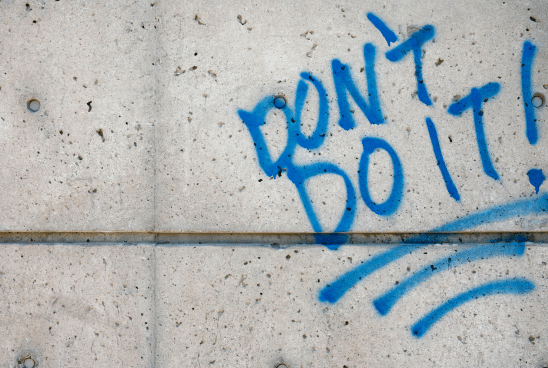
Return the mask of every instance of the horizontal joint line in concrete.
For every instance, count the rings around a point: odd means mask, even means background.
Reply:
[[[233,244],[250,245],[284,245],[317,244],[315,233],[270,233],[216,232],[212,233],[198,232],[165,232],[143,231],[130,232],[118,231],[92,231],[88,232],[56,231],[31,231],[27,232],[11,231],[0,231],[0,243],[100,243],[104,244],[121,243],[133,244],[138,243],[144,243],[162,245],[206,244],[214,245]],[[526,241],[534,243],[548,243],[548,232],[444,232],[432,233],[420,232],[414,233],[409,232],[405,233],[348,233],[348,241],[344,244],[384,244],[388,245],[406,242],[414,242],[440,244],[457,244],[505,242],[514,241]]]

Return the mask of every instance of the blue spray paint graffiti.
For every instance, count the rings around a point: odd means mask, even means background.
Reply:
[[[330,110],[326,89],[321,81],[310,73],[303,72],[297,86],[294,107],[287,104],[277,106],[271,97],[264,98],[251,111],[239,110],[238,113],[248,128],[255,146],[260,165],[266,174],[272,177],[280,177],[284,171],[296,187],[313,230],[317,233],[317,241],[334,249],[348,239],[348,235],[340,234],[351,230],[356,213],[357,196],[354,185],[345,171],[334,163],[322,162],[301,166],[293,164],[293,157],[298,147],[310,150],[321,148],[327,136]],[[358,172],[360,194],[366,206],[379,216],[388,216],[395,213],[403,199],[404,170],[397,153],[388,142],[376,137],[365,137],[362,142],[364,148]],[[332,60],[332,73],[339,113],[339,125],[346,130],[355,128],[355,122],[348,98],[350,96],[371,124],[378,125],[387,123],[381,109],[375,70],[376,49],[372,44],[366,43],[363,48],[365,67],[365,76],[368,96],[364,97],[355,84],[350,72],[350,67],[337,59]],[[332,234],[327,234],[325,228],[320,223],[316,212],[306,190],[306,180],[321,174],[336,174],[344,180],[346,192],[345,210]],[[501,179],[494,166],[489,153],[483,119],[483,106],[500,91],[500,84],[493,82],[478,88],[472,88],[469,95],[452,104],[447,110],[449,114],[459,116],[469,109],[472,110],[476,138],[483,169],[488,176],[496,180]],[[394,168],[394,179],[391,195],[385,202],[378,204],[372,200],[367,183],[370,146],[374,141],[377,148],[381,148],[390,154]],[[427,104],[431,104],[422,76],[421,47],[435,35],[434,27],[428,25],[385,54],[390,61],[400,61],[407,53],[412,52],[414,56],[418,90],[421,101]],[[285,148],[276,161],[271,155],[260,127],[266,124],[266,115],[273,109],[280,109],[286,118],[288,136]],[[426,122],[430,140],[436,160],[449,195],[456,201],[460,201],[460,195],[447,167],[433,121],[427,117]],[[308,137],[301,130],[301,117],[310,84],[315,88],[319,97],[318,118],[315,131]],[[376,16],[369,12],[368,17],[372,22],[390,42],[395,42],[388,27]],[[524,65],[530,65],[533,58],[526,53],[534,49],[527,41],[524,45]],[[527,70],[521,74],[525,76],[531,74]],[[537,178],[534,169],[531,177]],[[522,79],[529,82],[529,77]]]
[[[523,103],[524,104],[526,125],[526,135],[529,141],[529,143],[535,145],[538,140],[538,133],[534,108],[531,102],[532,99],[531,74],[532,65],[536,51],[536,46],[527,40],[523,45],[521,72],[521,79]]]
[[[496,83],[489,83],[479,88],[472,88],[472,89],[469,95],[454,103],[449,107],[448,112],[453,115],[457,116],[461,116],[463,112],[468,109],[472,109],[476,136],[482,164],[484,172],[489,176],[498,181],[499,176],[492,164],[489,154],[483,124],[483,104],[499,92],[500,88],[500,84]]]
[[[240,117],[246,125],[253,140],[260,165],[266,174],[273,177],[281,177],[284,171],[289,179],[296,187],[310,222],[315,232],[320,233],[324,231],[319,221],[305,187],[306,180],[322,174],[333,174],[338,175],[344,180],[346,188],[346,205],[345,210],[335,230],[336,233],[348,231],[351,227],[354,219],[356,207],[356,196],[354,187],[347,174],[335,164],[325,162],[301,166],[293,163],[294,150],[299,146],[308,149],[318,148],[326,138],[329,109],[323,84],[309,73],[301,73],[302,80],[298,84],[295,103],[295,114],[288,104],[279,109],[284,113],[287,125],[288,136],[285,148],[276,161],[273,160],[260,127],[266,123],[266,116],[272,109],[276,108],[271,98],[266,98],[259,102],[251,112],[243,110],[238,111]],[[300,126],[302,110],[308,91],[307,82],[312,83],[319,95],[319,116],[316,128],[310,137],[306,137],[302,132]],[[319,235],[318,240],[336,249],[336,245],[346,242],[348,236],[342,235]]]
[[[393,262],[414,251],[430,244],[436,240],[436,234],[426,239],[420,236],[410,240],[408,244],[400,245],[374,256],[368,261],[345,273],[326,286],[320,291],[318,299],[322,302],[336,303],[344,294],[369,275]],[[548,214],[548,194],[546,193],[537,198],[518,201],[504,205],[498,206],[472,214],[433,229],[431,233],[450,231],[460,231],[472,228],[476,226],[518,217],[530,215]],[[385,315],[403,294],[427,278],[422,270],[403,283],[402,289],[391,290],[376,300],[375,306],[381,315]],[[515,253],[518,257],[523,253],[522,244],[498,244],[491,248],[479,249],[463,252],[457,257],[456,264],[461,263],[467,258],[500,256],[504,255],[509,256]],[[444,261],[438,261],[433,268],[444,268]],[[446,309],[453,305],[457,306],[461,304],[455,302],[444,307]],[[437,320],[433,319],[423,333]],[[419,338],[423,334],[414,334]],[[447,313],[450,309],[443,313]]]
[[[381,124],[384,122],[379,100],[376,82],[376,75],[374,70],[376,50],[372,44],[364,44],[365,72],[369,97],[369,106],[359,92],[350,75],[350,68],[346,65],[342,64],[337,58],[332,61],[333,77],[336,91],[340,117],[339,124],[344,130],[349,130],[355,127],[355,124],[347,97],[347,91],[351,96],[357,105],[362,111],[371,124]]]
[[[524,253],[525,248],[524,244],[515,243],[493,245],[479,245],[467,250],[460,250],[454,253],[449,257],[441,259],[426,267],[406,279],[376,299],[373,303],[378,312],[384,317],[391,309],[405,294],[437,273],[442,272],[449,269],[472,261],[486,259],[493,257],[509,257],[516,256],[521,257]]]
[[[542,185],[546,178],[541,169],[532,169],[527,172],[527,174],[530,182],[534,187],[537,194],[538,194],[541,185]]]
[[[382,216],[388,216],[394,213],[397,209],[403,195],[403,171],[401,162],[393,148],[383,139],[367,137],[362,140],[364,151],[361,158],[359,168],[359,179],[360,191],[364,201],[369,208],[375,213]],[[389,154],[393,164],[394,175],[394,179],[391,193],[388,199],[384,203],[377,204],[372,200],[369,192],[368,183],[369,157],[376,149],[383,149]]]
[[[440,170],[448,191],[451,197],[455,199],[456,201],[460,201],[460,196],[447,168],[440,146],[436,129],[434,124],[431,119],[427,116],[426,122],[431,142],[437,162],[437,164]]]
[[[396,42],[398,39],[397,35],[391,30],[390,30],[382,20],[372,13],[368,13],[367,16],[368,20],[379,30],[387,42],[389,47],[391,42],[392,43]]]
[[[434,37],[435,33],[434,27],[430,25],[426,25],[420,30],[412,34],[410,38],[405,41],[398,46],[386,53],[387,59],[393,62],[397,62],[403,59],[410,51],[413,53],[415,68],[415,75],[416,77],[419,100],[428,106],[432,104],[425,85],[422,72],[422,63],[421,59],[422,55],[422,47],[424,43],[430,40]]]
[[[443,232],[451,232],[467,230],[482,224],[487,224],[506,220],[523,216],[533,215],[548,214],[548,193],[545,193],[537,198],[518,201],[503,205],[496,206],[464,217],[433,229],[431,237],[425,237],[419,236],[411,239],[405,244],[400,245],[374,256],[368,261],[340,276],[321,290],[319,296],[320,301],[324,302],[335,303],[349,290],[369,275],[408,254],[429,244],[436,243],[436,238],[439,236],[434,233]]]
[[[468,302],[479,298],[497,294],[524,294],[532,291],[535,286],[530,280],[510,280],[512,279],[492,282],[479,286],[454,297],[438,307],[422,318],[417,323],[411,327],[412,334],[418,338],[422,337],[432,326],[448,313],[459,306]]]
[[[293,108],[287,103],[277,103],[270,97],[262,99],[251,111],[239,110],[238,114],[248,129],[254,144],[260,166],[267,175],[277,179],[284,173],[295,186],[318,242],[333,250],[347,241],[356,215],[358,196],[348,174],[336,164],[323,161],[300,166],[293,162],[296,148],[312,150],[321,148],[328,134],[329,106],[326,89],[321,81],[310,73],[303,72],[297,86]],[[415,251],[442,238],[441,232],[454,232],[468,230],[480,225],[531,215],[545,215],[548,210],[548,194],[544,193],[538,197],[496,206],[470,214],[433,229],[427,234],[415,237],[403,244],[384,251],[335,279],[321,290],[318,297],[321,302],[335,303],[358,283],[374,272]],[[390,216],[398,210],[403,197],[405,183],[403,165],[395,149],[386,141],[377,137],[363,137],[362,141],[363,151],[359,164],[358,176],[359,194],[368,208],[377,216]],[[331,62],[333,80],[339,113],[338,125],[347,131],[357,127],[347,96],[350,96],[372,125],[387,124],[381,108],[375,70],[376,50],[374,45],[366,43],[363,48],[367,97],[361,94],[352,77],[349,66],[336,59]],[[515,242],[481,246],[457,252],[426,267],[376,299],[373,303],[380,315],[386,315],[406,293],[439,272],[466,262],[493,257],[521,257],[524,253],[524,239]],[[344,180],[346,193],[345,208],[333,233],[327,233],[319,220],[305,185],[307,180],[321,174],[335,174]],[[490,177],[496,180],[500,179],[489,154],[483,119],[483,105],[500,92],[500,84],[492,82],[478,88],[472,88],[467,96],[449,106],[447,113],[459,117],[467,110],[472,110],[476,140],[483,170]],[[454,297],[435,309],[417,322],[411,329],[413,336],[420,338],[441,318],[455,308],[473,299],[494,294],[524,294],[534,289],[534,284],[528,280],[502,280],[481,285]],[[427,25],[384,54],[389,61],[399,62],[411,51],[413,55],[419,100],[427,106],[432,105],[422,73],[423,45],[435,36],[434,26]],[[376,150],[384,150],[391,158],[393,170],[393,183],[389,197],[382,203],[373,202],[368,184],[369,156]],[[531,69],[536,47],[527,40],[523,46],[521,73],[526,120],[526,133],[530,143],[535,144],[538,139],[535,115],[531,103]],[[260,127],[266,124],[266,118],[271,109],[278,109],[284,114],[288,136],[285,147],[277,159],[273,158]],[[461,198],[445,162],[434,122],[426,116],[426,125],[435,158],[449,195],[458,202]],[[301,130],[301,118],[310,83],[319,95],[318,120],[314,132],[308,137]],[[389,45],[398,41],[396,34],[388,28],[384,22],[371,12],[366,16],[382,34]],[[540,169],[531,169],[527,174],[538,195],[540,187],[546,178]]]

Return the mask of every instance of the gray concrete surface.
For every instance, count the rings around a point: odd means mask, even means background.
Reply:
[[[473,251],[474,245],[432,245],[413,251],[360,281],[336,303],[321,302],[321,291],[338,277],[393,247],[387,246],[344,246],[335,252],[321,246],[266,247],[262,246],[185,246],[23,245],[6,245],[0,263],[0,303],[2,342],[0,353],[0,366],[17,367],[16,360],[27,353],[42,367],[94,366],[99,367],[274,367],[282,361],[291,367],[372,367],[391,366],[434,367],[490,366],[543,367],[548,363],[546,305],[548,285],[547,246],[525,243],[522,252],[503,257],[467,258],[464,264],[446,267],[405,295],[386,316],[380,316],[373,303],[383,293],[424,269],[449,256],[457,263],[459,253]],[[535,288],[527,293],[479,296],[453,309],[438,321],[419,339],[411,333],[412,326],[427,313],[458,294],[493,281],[524,279],[531,281]]]
[[[156,247],[157,273],[157,312],[158,329],[157,362],[159,366],[216,366],[275,367],[276,363],[285,362],[291,367],[364,367],[408,366],[419,367],[507,366],[540,367],[548,362],[546,331],[547,254],[545,245],[528,247],[524,256],[516,259],[471,262],[461,267],[450,268],[410,293],[386,317],[380,317],[371,302],[395,283],[439,258],[464,247],[460,246],[430,246],[419,252],[413,253],[360,283],[336,304],[323,303],[318,300],[320,290],[339,275],[387,248],[381,246],[343,247],[336,253],[321,247],[293,247],[278,250],[261,247]],[[533,278],[537,284],[535,291],[525,296],[496,296],[472,302],[450,313],[419,340],[411,335],[410,326],[440,303],[460,292],[490,280],[513,277]]]
[[[15,367],[19,357],[28,354],[35,358],[39,367],[105,367],[109,366],[128,367],[152,367],[154,362],[155,320],[154,285],[154,248],[149,246],[109,246],[21,245],[3,245],[0,269],[0,332],[1,336],[0,367]]]
[[[2,35],[0,64],[3,72],[0,78],[1,155],[4,159],[1,168],[2,212],[0,222],[3,230],[140,230],[153,228],[154,168],[154,102],[151,98],[155,88],[154,44],[155,34],[142,28],[142,23],[147,21],[146,27],[153,28],[150,2],[130,3],[51,1],[18,1],[0,3]],[[26,108],[29,99],[38,99],[41,104],[40,111],[33,113]]]
[[[525,173],[533,167],[544,168],[548,161],[542,142],[533,147],[525,137],[524,112],[520,97],[520,62],[523,43],[527,39],[539,43],[534,76],[535,90],[546,94],[548,50],[545,45],[548,29],[545,21],[533,22],[530,17],[545,18],[548,10],[545,2],[448,2],[430,1],[417,6],[414,2],[368,2],[322,3],[284,2],[270,5],[227,3],[213,7],[170,2],[161,8],[164,21],[161,30],[166,71],[162,73],[161,126],[157,126],[157,229],[171,231],[201,231],[292,232],[313,231],[295,187],[282,170],[281,177],[267,174],[259,167],[253,139],[235,112],[239,109],[251,111],[261,99],[278,94],[286,95],[289,106],[293,108],[300,73],[306,70],[323,82],[328,94],[330,111],[327,137],[321,147],[310,151],[297,146],[294,161],[302,165],[317,162],[332,162],[348,174],[358,195],[354,224],[347,230],[356,232],[427,231],[459,216],[534,193]],[[374,214],[361,199],[358,183],[358,163],[363,151],[361,140],[367,136],[382,137],[396,150],[404,170],[404,194],[397,212],[388,218]],[[357,128],[345,132],[337,123],[339,115],[331,65],[335,58],[348,65],[359,89],[365,95],[363,46],[369,41],[377,50],[376,66],[377,84],[386,124],[372,126],[350,98]],[[418,100],[413,64],[410,54],[400,63],[390,62],[383,54],[390,49],[380,33],[364,16],[370,11],[383,18],[402,41],[427,23],[436,27],[435,42],[425,43],[422,61],[424,76],[433,104],[427,107]],[[470,112],[457,118],[447,113],[448,106],[471,90],[489,82],[501,83],[501,92],[485,106],[485,127],[488,147],[501,180],[494,180],[482,170]],[[342,179],[334,175],[323,175],[311,179],[307,185],[316,215],[326,231],[334,230],[345,208],[345,188]],[[449,196],[436,163],[425,124],[427,115],[434,121],[449,170],[461,196],[460,203]],[[273,160],[284,150],[287,138],[287,125],[281,113],[273,111],[262,130]],[[373,199],[378,202],[387,199],[391,186],[391,165],[388,155],[374,154],[379,170],[372,170],[369,181]],[[318,118],[318,97],[310,84],[308,104],[303,114],[303,134],[311,134]],[[489,226],[485,230],[524,231],[532,228],[512,222]],[[546,104],[536,112],[541,136],[546,136],[546,109]],[[205,24],[201,25],[193,19],[197,13]],[[187,72],[176,76],[178,67]],[[247,23],[241,26],[237,14]]]
[[[521,81],[523,43],[529,41],[538,48],[532,64],[531,93],[548,93],[546,2],[480,2],[469,0],[460,3],[432,1],[417,6],[412,2],[360,2],[330,3],[281,2],[275,4],[131,1],[126,3],[49,1],[1,2],[2,23],[0,92],[1,142],[1,231],[151,231],[202,232],[293,232],[334,231],[347,207],[343,177],[330,173],[309,178],[304,186],[319,225],[315,227],[285,165],[276,176],[261,169],[253,141],[237,110],[251,111],[261,99],[278,94],[286,96],[288,107],[294,111],[296,88],[302,71],[309,72],[324,84],[328,97],[329,114],[325,140],[317,149],[294,148],[293,166],[323,162],[333,164],[346,173],[356,194],[353,220],[337,231],[366,232],[427,231],[469,213],[536,194],[527,176],[528,170],[546,168],[546,104],[534,109],[539,139],[535,146],[527,141]],[[368,42],[376,48],[375,74],[384,124],[372,125],[350,97],[356,128],[347,131],[338,124],[340,113],[331,62],[336,59],[347,65],[357,87],[368,103],[363,47]],[[390,158],[383,150],[372,155],[369,170],[360,170],[363,137],[379,137],[393,147],[403,166],[403,191],[391,216],[375,214],[363,199],[359,170],[370,172],[366,181],[373,201],[378,204],[389,198],[394,175]],[[432,105],[420,102],[411,53],[396,64],[384,55],[426,25],[433,25],[435,34],[422,47],[422,74]],[[485,146],[479,145],[470,111],[457,118],[446,111],[452,103],[487,83],[498,83],[501,90],[484,104]],[[288,135],[282,110],[274,110],[262,131],[273,159],[284,149]],[[437,128],[441,151],[460,199],[452,198],[440,173],[424,118],[430,117]],[[303,118],[303,135],[311,135],[318,120],[318,96],[310,82]],[[484,226],[483,231],[545,231],[546,223],[509,222]],[[369,12],[378,15],[399,39],[389,47],[380,32],[365,16]],[[479,153],[484,147],[499,180],[483,168]],[[26,103],[34,98],[41,102],[40,111],[30,112]]]
[[[31,357],[36,367],[273,367],[283,362],[290,367],[332,367],[397,366],[424,367],[500,366],[541,367],[548,365],[546,306],[548,195],[544,181],[547,171],[548,5],[547,1],[364,1],[317,2],[103,1],[31,0],[0,2],[0,244],[0,366],[20,367]],[[274,96],[283,97],[286,106],[274,106]],[[329,245],[290,245],[303,242]]]

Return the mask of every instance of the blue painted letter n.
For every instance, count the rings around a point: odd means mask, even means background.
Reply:
[[[376,82],[376,77],[374,69],[375,59],[375,47],[369,43],[364,45],[365,72],[367,83],[367,92],[369,96],[369,104],[367,104],[354,83],[350,74],[349,66],[343,64],[337,59],[332,60],[332,68],[340,115],[339,125],[345,130],[349,130],[355,127],[355,123],[350,106],[348,101],[347,92],[349,93],[371,124],[383,124],[384,120],[380,105]]]

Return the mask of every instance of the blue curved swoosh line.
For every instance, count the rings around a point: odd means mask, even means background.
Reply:
[[[376,255],[366,262],[343,274],[320,290],[318,299],[322,302],[328,302],[334,304],[351,288],[369,275],[395,261],[407,254],[412,252],[429,244],[424,242],[424,237],[419,236],[409,240],[409,244],[403,244]],[[537,198],[520,200],[506,204],[492,207],[450,222],[444,225],[438,227],[430,231],[431,233],[442,232],[461,231],[475,227],[484,224],[488,224],[522,216],[537,214],[546,214],[548,211],[548,193],[544,193]]]
[[[505,243],[507,244],[485,245],[479,245],[467,250],[457,252],[452,254],[450,258],[446,257],[440,259],[409,277],[375,300],[373,303],[378,312],[384,317],[398,301],[408,292],[420,284],[426,281],[434,275],[440,272],[450,269],[450,268],[476,260],[494,257],[508,257],[517,256],[521,257],[524,253],[526,246],[522,243]]]
[[[336,280],[322,288],[319,295],[319,300],[322,302],[336,303],[347,291],[364,278],[394,261],[415,250],[425,246],[421,244],[404,244],[391,249],[374,256],[368,261],[338,277]]]
[[[534,214],[548,214],[548,193],[544,193],[535,199],[530,199],[520,200],[507,204],[495,206],[466,216],[460,219],[452,221],[434,229],[430,232],[449,232],[466,230],[480,225],[507,220],[513,218],[517,218]]]
[[[490,282],[469,290],[458,295],[449,300],[433,310],[421,319],[410,328],[413,335],[418,338],[422,337],[433,325],[448,313],[454,309],[470,301],[483,297],[499,294],[524,294],[533,290],[535,286],[531,281],[524,279],[513,280],[512,278],[500,281]]]

